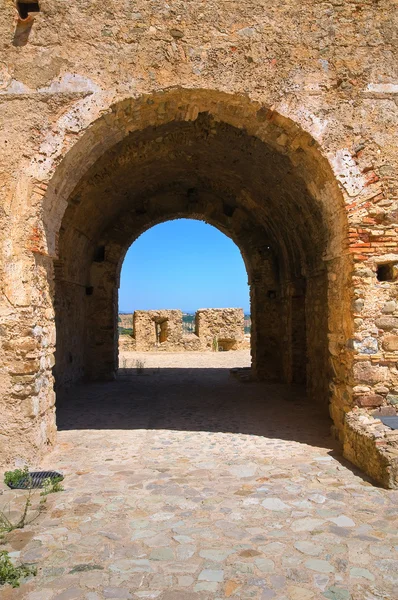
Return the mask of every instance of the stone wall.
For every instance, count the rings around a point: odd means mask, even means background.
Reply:
[[[117,367],[117,290],[121,264],[127,248],[141,233],[156,223],[181,216],[206,220],[231,237],[241,249],[250,279],[253,323],[252,345],[253,367],[260,378],[291,381],[305,378],[310,399],[329,406],[335,433],[344,442],[347,417],[355,406],[395,405],[398,393],[397,318],[398,163],[397,140],[398,106],[397,13],[395,0],[332,0],[328,2],[277,0],[272,3],[227,1],[151,3],[144,0],[95,2],[40,0],[40,10],[28,31],[22,32],[13,1],[1,0],[0,43],[0,232],[1,422],[0,452],[3,462],[39,457],[55,440],[54,373],[57,387],[86,378],[112,378]],[[361,455],[358,436],[350,442],[359,448],[350,457]]]
[[[224,351],[241,349],[248,346],[247,342],[244,335],[244,314],[243,309],[230,308],[224,309],[201,309],[196,312],[196,334],[199,338],[203,347],[209,349],[217,348]]]
[[[387,488],[398,488],[398,431],[390,428],[364,409],[356,408],[347,415],[345,423],[344,452],[345,457],[367,473],[371,478]]]
[[[232,308],[224,309],[199,309],[195,315],[195,333],[187,334],[183,332],[182,312],[178,310],[164,310],[134,311],[133,316],[133,336],[122,335],[119,339],[120,349],[134,351],[202,351],[213,350],[224,351],[250,348],[250,341],[244,334],[244,313],[242,309]]]

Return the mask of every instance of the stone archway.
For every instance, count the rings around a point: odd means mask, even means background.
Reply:
[[[341,430],[350,395],[349,355],[345,343],[350,334],[349,285],[351,262],[346,252],[347,228],[343,199],[333,175],[316,142],[296,124],[278,114],[244,98],[207,91],[177,90],[119,103],[89,128],[59,167],[48,189],[45,225],[46,243],[55,255],[57,343],[56,370],[60,387],[85,378],[112,378],[117,365],[116,318],[118,273],[126,248],[146,229],[159,222],[181,216],[202,219],[216,226],[233,239],[242,251],[249,275],[253,321],[253,367],[259,379],[306,382],[311,399],[328,404],[337,429]]]
[[[60,134],[52,157],[35,156],[30,163],[31,185],[23,177],[18,192],[41,215],[26,235],[26,251],[35,268],[29,294],[34,298],[34,316],[20,312],[20,329],[31,330],[31,341],[41,358],[29,364],[36,392],[31,401],[26,386],[23,420],[27,434],[14,443],[20,455],[40,456],[55,439],[55,401],[52,370],[55,335],[55,312],[58,328],[56,368],[65,367],[60,386],[87,377],[111,377],[116,363],[116,295],[118,272],[124,252],[137,235],[155,223],[181,216],[203,219],[219,227],[240,246],[250,276],[253,322],[253,362],[258,378],[300,382],[306,377],[309,397],[329,407],[336,431],[343,438],[345,414],[351,405],[353,349],[346,342],[352,335],[351,289],[351,261],[348,252],[347,215],[341,190],[319,143],[297,123],[247,97],[210,90],[173,88],[159,93],[121,100],[107,107],[106,98],[83,101],[59,121]],[[75,340],[73,348],[66,347],[62,340]],[[11,460],[14,450],[10,447],[5,460]],[[268,336],[270,322],[276,333]]]

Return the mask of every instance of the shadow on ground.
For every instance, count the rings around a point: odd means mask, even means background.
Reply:
[[[334,442],[330,434],[330,422],[326,407],[316,406],[306,400],[305,391],[299,386],[253,382],[244,383],[231,376],[229,369],[181,369],[164,368],[160,369],[147,369],[140,375],[134,369],[128,370],[115,382],[85,384],[71,388],[66,392],[57,395],[57,425],[59,430],[97,429],[126,430],[138,429],[219,432],[245,434],[285,440],[292,440],[324,448],[334,448]]]

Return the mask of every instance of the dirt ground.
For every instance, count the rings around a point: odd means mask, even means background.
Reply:
[[[137,367],[137,361],[142,361],[144,364],[144,368],[221,368],[250,367],[251,362],[250,349],[223,352],[182,352],[178,353],[162,352],[139,352],[121,351],[119,355],[119,367],[129,369]]]
[[[228,352],[129,352],[124,350],[119,353],[119,369],[135,369],[137,366],[137,361],[144,363],[144,368],[157,369],[155,368],[178,369],[231,369],[235,367],[250,367],[251,361],[250,350],[231,350]]]

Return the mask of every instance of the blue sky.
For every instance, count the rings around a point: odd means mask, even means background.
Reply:
[[[249,313],[249,288],[247,282],[247,274],[241,254],[234,242],[215,228],[203,222],[186,219],[179,219],[154,226],[134,242],[127,252],[122,268],[119,295],[119,311],[124,312],[131,312],[135,310],[164,309],[180,309],[187,312],[193,312],[199,308],[213,308],[240,307]]]

